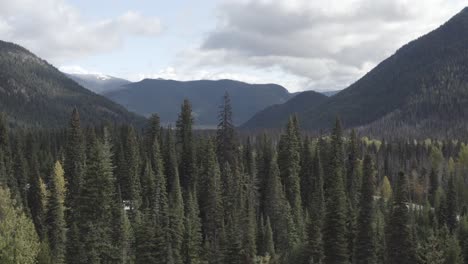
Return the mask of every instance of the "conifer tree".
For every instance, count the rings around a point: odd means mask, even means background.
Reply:
[[[389,264],[408,263],[415,263],[416,260],[414,244],[413,245],[410,223],[410,217],[407,205],[408,199],[408,184],[407,179],[404,173],[400,172],[398,176],[397,186],[393,203],[393,207],[391,210],[391,214],[388,221],[387,230],[388,233],[387,238],[387,251]]]
[[[158,245],[156,240],[157,236],[156,232],[157,228],[155,225],[155,221],[153,212],[149,208],[142,210],[142,212],[137,212],[136,222],[135,243],[135,264],[156,263],[164,263],[162,259],[158,259],[158,255],[157,253],[159,249],[157,247]]]
[[[352,261],[355,247],[354,243],[355,243],[357,228],[357,214],[358,210],[357,206],[359,202],[359,193],[361,185],[361,181],[359,172],[358,147],[358,140],[357,135],[355,130],[353,129],[350,136],[350,140],[347,153],[346,168],[346,174],[344,179],[346,192],[347,202],[347,236],[350,261]]]
[[[324,232],[323,236],[324,240],[324,250],[325,258],[324,263],[329,264],[333,264],[348,263],[349,259],[348,249],[348,245],[346,237],[347,233],[346,224],[346,199],[343,180],[344,167],[343,144],[341,124],[338,118],[337,120],[332,135],[330,165],[330,173],[327,178],[326,185],[326,203]]]
[[[301,169],[300,173],[301,185],[300,183],[301,191],[301,197],[303,204],[304,208],[309,209],[312,203],[311,201],[313,192],[312,192],[315,179],[316,176],[313,171],[313,167],[314,161],[313,163],[314,154],[310,139],[309,137],[306,137],[304,141],[302,150],[301,159]]]
[[[124,172],[123,174],[125,178],[121,187],[122,193],[122,197],[124,200],[128,200],[130,206],[131,218],[133,217],[136,212],[140,208],[142,201],[141,193],[140,170],[140,165],[138,145],[136,135],[133,127],[128,125],[125,129],[124,154],[124,158],[126,163],[123,168]]]
[[[374,216],[374,210],[373,206],[374,200],[375,181],[372,161],[370,156],[366,155],[364,159],[363,170],[363,176],[360,199],[359,206],[360,207],[357,224],[357,231],[354,258],[354,263],[359,264],[371,264],[376,263],[375,244],[375,235],[373,226]]]
[[[172,259],[175,264],[179,264],[183,263],[182,248],[183,239],[184,231],[184,204],[177,168],[175,168],[175,173],[171,187],[171,191],[169,197],[169,210],[170,232],[170,238],[172,253]]]
[[[45,220],[46,214],[46,201],[45,199],[47,196],[44,183],[39,173],[39,166],[36,155],[34,153],[31,160],[30,181],[30,186],[28,192],[28,203],[33,221],[40,239],[43,240],[46,236]]]
[[[152,147],[154,143],[154,141],[160,139],[162,130],[160,122],[160,118],[158,114],[153,114],[149,117],[147,125],[145,129],[145,138],[144,136],[145,149],[146,153],[150,158],[152,160],[154,159],[152,155]]]
[[[265,226],[263,243],[264,243],[265,255],[271,256],[271,258],[275,259],[276,257],[274,242],[273,237],[273,233],[269,217],[267,217]]]
[[[77,203],[80,192],[81,181],[84,173],[85,155],[85,149],[83,133],[82,133],[79,114],[77,109],[75,108],[72,113],[70,123],[67,132],[67,138],[65,150],[65,158],[64,165],[65,179],[67,183],[67,194],[65,202],[65,208],[67,208],[66,218],[69,227],[75,223],[74,211],[77,207]]]
[[[214,146],[209,140],[205,148],[205,156],[202,164],[201,173],[203,190],[200,194],[201,211],[203,227],[205,238],[205,245],[208,246],[208,256],[207,257],[211,263],[217,263],[223,260],[222,245],[224,237],[224,212],[222,201],[222,190],[220,174],[220,170],[216,159]]]
[[[436,193],[439,187],[439,182],[438,177],[434,168],[432,168],[431,171],[429,179],[429,192],[428,197],[429,195],[429,201],[432,206],[435,206],[435,203]]]
[[[198,264],[202,263],[202,254],[201,250],[202,244],[202,234],[200,216],[200,212],[197,199],[197,194],[192,190],[187,196],[187,200],[185,204],[185,213],[184,238],[182,250],[183,254],[183,264]]]
[[[27,162],[24,155],[22,144],[22,142],[18,140],[16,144],[15,150],[13,153],[13,173],[14,177],[17,181],[17,184],[20,195],[19,200],[22,204],[24,208],[28,208],[27,185],[29,181],[28,177],[28,173]]]
[[[15,176],[12,171],[12,161],[10,145],[9,132],[7,126],[6,118],[3,113],[0,113],[0,183],[4,183],[8,187],[13,198],[17,199],[21,199],[21,195],[20,190],[18,184],[17,178],[13,177]]]
[[[66,194],[65,190],[64,171],[59,161],[56,161],[54,168],[54,172],[50,184],[50,193],[48,200],[47,219],[46,217],[48,239],[50,247],[51,256],[54,260],[54,263],[59,264],[64,263],[66,234],[66,225],[64,215],[65,209],[64,204],[65,194]]]
[[[296,232],[293,220],[290,206],[286,198],[280,178],[276,155],[275,153],[270,163],[270,167],[269,171],[270,175],[265,190],[266,191],[265,198],[266,198],[265,211],[266,216],[270,219],[274,237],[274,241],[276,248],[278,254],[290,252],[294,244]]]
[[[310,217],[307,228],[307,255],[309,262],[314,264],[321,263],[324,259],[322,230],[325,207],[323,184],[323,171],[320,158],[319,148],[317,145],[312,164],[312,173],[314,176],[313,185],[311,190],[308,191],[312,193],[311,197],[309,210],[310,212]]]
[[[111,256],[113,260],[109,261],[113,263],[120,264],[131,263],[132,257],[131,250],[131,246],[133,234],[127,214],[123,205],[122,200],[120,188],[117,182],[114,183],[115,190],[112,202],[112,208],[111,206],[112,213],[111,230],[112,252]]]
[[[458,206],[457,203],[457,192],[455,184],[454,176],[453,176],[449,178],[447,194],[447,203],[446,207],[447,217],[447,225],[451,233],[452,232],[453,232],[457,225]]]
[[[31,264],[36,263],[36,257],[40,249],[40,243],[33,223],[29,217],[27,217],[23,210],[19,207],[11,197],[10,192],[2,186],[0,186],[0,263],[10,263],[14,264],[18,263]]]
[[[228,162],[230,165],[234,165],[236,156],[236,149],[237,145],[236,140],[235,129],[232,118],[233,113],[232,112],[231,100],[228,92],[226,91],[223,97],[223,102],[219,108],[217,134],[216,139],[218,162],[222,165]]]
[[[111,241],[111,237],[112,231],[110,226],[112,214],[112,197],[114,197],[114,187],[112,161],[112,155],[106,132],[102,143],[95,136],[93,131],[90,132],[89,139],[86,171],[83,177],[82,186],[79,198],[78,214],[79,218],[77,226],[79,231],[81,243],[84,245],[84,250],[80,261],[89,262],[105,262],[112,258],[110,255]]]
[[[176,123],[176,134],[177,138],[176,142],[179,152],[180,161],[179,170],[180,179],[182,188],[186,191],[189,187],[193,187],[196,181],[195,176],[195,164],[194,155],[193,134],[192,130],[193,122],[192,111],[192,107],[189,101],[185,99],[181,107],[181,111],[179,115],[178,119]]]
[[[172,190],[172,184],[174,183],[176,175],[178,178],[178,166],[177,155],[175,149],[175,144],[173,132],[171,128],[169,128],[166,132],[165,138],[164,153],[163,158],[164,156],[164,173],[167,179],[168,191]]]
[[[297,127],[298,125],[296,117],[291,117],[287,125],[286,133],[282,139],[283,147],[279,146],[278,159],[278,164],[280,171],[280,176],[284,182],[287,199],[291,207],[294,221],[298,236],[296,237],[300,241],[293,241],[293,244],[303,240],[303,236],[305,229],[303,220],[304,218],[303,214],[301,194],[299,173],[300,171],[300,138],[298,138],[299,132]]]
[[[360,179],[358,171],[358,140],[357,135],[355,130],[353,129],[351,133],[348,154],[346,168],[346,187],[348,199],[351,204],[351,208],[355,209],[359,201],[359,197]]]

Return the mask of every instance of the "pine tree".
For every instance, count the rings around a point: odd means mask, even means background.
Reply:
[[[201,211],[203,227],[205,238],[205,243],[208,247],[208,255],[207,257],[210,263],[218,263],[223,259],[222,244],[224,237],[224,212],[222,201],[222,196],[220,170],[216,158],[213,144],[209,141],[206,146],[204,159],[202,164],[201,173],[203,190],[200,195]]]
[[[300,171],[300,138],[298,138],[299,132],[297,128],[298,124],[295,116],[290,118],[286,128],[287,130],[286,135],[282,136],[283,147],[279,146],[278,159],[279,167],[280,171],[280,175],[284,182],[286,192],[286,196],[290,205],[291,205],[293,217],[298,236],[299,241],[293,241],[293,244],[303,240],[303,234],[305,234],[305,229],[303,221],[304,217],[303,215],[301,194],[299,173]]]
[[[285,196],[279,174],[279,169],[278,167],[275,153],[270,163],[269,178],[266,184],[265,195],[266,204],[265,205],[265,215],[270,219],[274,237],[274,241],[276,248],[276,252],[279,254],[290,252],[294,244],[296,231],[291,212],[291,208]]]
[[[159,260],[157,254],[158,250],[157,246],[158,246],[156,239],[157,239],[155,221],[153,212],[149,209],[144,209],[142,213],[138,212],[135,218],[136,223],[135,242],[135,264],[156,263],[164,263],[160,258]]]
[[[124,172],[125,178],[121,187],[123,199],[128,201],[130,206],[130,217],[132,218],[135,214],[137,210],[139,210],[142,202],[141,191],[141,184],[139,175],[140,169],[140,160],[137,140],[135,132],[133,126],[129,126],[125,128],[124,155],[126,163],[124,166]]]
[[[12,157],[9,134],[7,127],[6,116],[2,113],[0,113],[0,183],[4,183],[8,187],[13,198],[20,200],[21,198],[21,192],[19,188],[17,178],[14,177],[12,170]]]
[[[301,190],[302,200],[304,208],[310,208],[312,199],[313,192],[312,192],[316,174],[313,173],[313,167],[314,161],[313,163],[314,154],[311,142],[309,137],[306,137],[304,141],[302,150],[301,159],[301,169],[300,173],[301,185],[300,183]]]
[[[242,251],[244,255],[243,263],[251,263],[256,255],[257,249],[256,236],[257,232],[256,227],[257,227],[256,214],[258,209],[259,203],[257,172],[253,151],[250,139],[248,137],[244,150],[244,176],[243,180],[244,184],[243,195],[243,208],[241,224],[242,228],[241,229],[243,234]]]
[[[175,173],[169,198],[169,207],[170,235],[170,239],[172,251],[172,258],[175,264],[183,263],[182,254],[182,247],[184,231],[184,201],[183,201],[181,188],[177,171],[177,168],[175,168],[176,173]]]
[[[47,196],[44,183],[39,173],[39,166],[36,155],[34,153],[31,160],[30,181],[30,186],[28,192],[28,203],[33,221],[40,239],[43,240],[46,236],[45,220],[46,212],[46,201],[45,199]]]
[[[266,222],[264,233],[264,239],[263,239],[265,255],[267,256],[271,256],[274,260],[276,257],[274,242],[273,237],[273,233],[269,217],[267,217]]]
[[[77,215],[78,201],[80,196],[82,180],[85,168],[85,151],[84,138],[80,123],[80,118],[77,109],[75,108],[72,113],[71,119],[67,133],[67,137],[65,149],[64,172],[67,192],[66,193],[65,206],[66,210],[65,214],[67,226],[66,253],[66,263],[70,264],[79,263],[82,251],[82,246],[79,240],[79,231],[77,225],[78,220]]]
[[[192,128],[193,124],[192,109],[190,102],[186,99],[183,103],[181,107],[181,111],[177,120],[176,125],[177,146],[179,150],[180,161],[179,170],[180,179],[182,188],[186,190],[190,187],[194,187],[196,182],[195,175],[195,167],[194,152],[193,137]]]
[[[388,222],[387,229],[388,233],[387,238],[387,251],[389,264],[408,263],[415,263],[415,251],[411,232],[409,211],[407,206],[408,198],[408,184],[407,179],[404,173],[400,172],[398,178],[397,186],[393,203],[393,207]]]
[[[446,207],[447,213],[447,225],[451,233],[454,231],[457,225],[457,217],[458,213],[457,200],[457,195],[455,183],[454,176],[451,176],[448,183],[447,198],[447,203]]]
[[[418,251],[418,263],[423,263],[444,264],[445,262],[443,245],[441,245],[441,239],[432,233],[431,233],[428,238],[424,241],[423,241],[421,246]]]
[[[185,221],[184,238],[182,250],[183,254],[183,260],[184,264],[198,264],[202,263],[202,254],[201,250],[202,244],[202,234],[200,216],[200,212],[197,200],[197,196],[195,192],[189,192],[187,200],[185,204]]]
[[[64,205],[65,193],[66,195],[65,188],[64,171],[59,161],[57,161],[54,167],[54,171],[52,179],[50,183],[50,194],[48,198],[48,206],[46,222],[47,224],[48,238],[50,247],[51,255],[54,260],[54,263],[59,264],[64,263],[66,234],[66,225],[64,215],[65,209]]]
[[[307,234],[307,252],[309,262],[314,264],[321,263],[324,259],[322,231],[325,206],[323,186],[323,171],[320,158],[319,147],[316,147],[315,153],[312,164],[313,184],[312,188],[308,191],[312,193],[311,197],[309,210],[311,215],[308,223]]]
[[[172,185],[174,182],[176,176],[179,177],[178,174],[178,166],[177,155],[175,149],[175,144],[173,135],[173,131],[170,127],[166,132],[164,150],[164,174],[166,175],[168,187],[168,191],[172,189]]]
[[[85,150],[84,139],[80,124],[80,118],[76,107],[73,111],[67,133],[67,139],[65,151],[65,158],[64,165],[65,179],[67,183],[67,194],[65,202],[65,207],[67,208],[66,217],[69,226],[75,223],[74,211],[77,206],[77,200],[80,193],[81,181],[83,176],[85,160]]]
[[[11,195],[9,191],[2,186],[0,186],[0,263],[10,263],[14,264],[18,263],[31,264],[36,263],[36,257],[40,249],[40,242],[33,223],[30,218],[28,218],[22,209],[16,204],[15,200],[11,199]]]
[[[348,249],[351,263],[352,262],[355,246],[354,244],[356,239],[357,227],[357,214],[358,210],[357,206],[359,202],[359,189],[361,184],[361,180],[359,172],[358,147],[358,139],[354,128],[351,133],[350,140],[348,148],[348,153],[346,163],[346,174],[345,183],[347,202],[347,231]]]
[[[112,214],[112,209],[114,193],[114,183],[112,163],[112,155],[106,132],[102,143],[96,138],[93,131],[89,136],[88,152],[86,165],[86,171],[83,177],[82,186],[79,198],[78,215],[78,221],[77,226],[80,236],[80,240],[84,247],[80,260],[85,263],[102,262],[106,262],[112,259],[110,249],[112,245],[111,237],[112,231],[110,226]]]
[[[221,106],[219,107],[217,135],[216,139],[218,162],[222,165],[226,163],[233,165],[235,164],[236,154],[236,149],[237,145],[236,140],[235,127],[232,120],[232,111],[231,100],[228,92],[226,91],[223,97],[223,101]]]
[[[374,215],[374,207],[373,209],[374,198],[375,182],[372,161],[370,156],[366,155],[364,159],[363,170],[363,176],[360,199],[359,206],[360,209],[357,224],[357,231],[355,248],[354,259],[353,263],[360,264],[371,264],[376,263],[375,244],[375,237],[373,225]]]
[[[431,171],[429,179],[429,201],[432,206],[435,206],[435,201],[436,193],[439,187],[439,182],[438,177],[434,168],[432,168]]]
[[[111,239],[113,242],[112,246],[111,263],[121,264],[130,263],[132,259],[131,248],[133,233],[128,217],[122,202],[121,192],[118,183],[115,183],[115,190],[113,198],[112,205]]]
[[[17,184],[20,195],[19,202],[20,200],[24,208],[28,208],[27,189],[27,185],[29,181],[28,177],[28,173],[27,162],[24,155],[23,149],[22,142],[18,140],[16,144],[15,150],[13,153],[13,173],[14,177],[17,181]]]
[[[339,120],[337,119],[332,135],[331,152],[330,175],[328,175],[326,183],[326,207],[324,233],[324,242],[325,264],[333,264],[348,263],[349,259],[348,250],[348,245],[346,236],[347,232],[346,225],[346,199],[344,187],[344,179],[343,175],[344,171],[343,148],[343,144],[341,124]]]

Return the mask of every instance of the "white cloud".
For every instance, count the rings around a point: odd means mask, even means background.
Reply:
[[[66,59],[82,57],[112,50],[123,45],[126,36],[155,36],[161,31],[161,23],[157,18],[146,17],[137,12],[129,11],[117,17],[90,22],[81,17],[79,10],[70,5],[64,0],[43,0],[39,2],[34,0],[18,0],[10,1],[0,1],[0,35],[3,40],[11,41],[23,45],[39,55],[56,62]]]
[[[273,68],[280,72],[294,76],[299,79],[291,84],[290,90],[301,90],[305,89],[328,90],[341,89],[355,81],[378,63],[393,53],[404,44],[436,28],[462,9],[466,3],[460,0],[326,0],[315,1],[305,0],[284,1],[278,0],[251,0],[235,1],[224,1],[218,9],[219,21],[217,26],[207,35],[199,49],[192,50],[183,56],[192,60],[195,67],[226,67],[227,65],[268,70]]]
[[[96,71],[91,71],[82,67],[78,65],[65,65],[59,67],[59,70],[65,73],[74,74],[94,74],[99,75],[103,74],[103,73]]]

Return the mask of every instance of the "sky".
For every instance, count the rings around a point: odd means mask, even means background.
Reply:
[[[292,92],[307,90],[325,91],[343,89],[357,80],[404,44],[438,27],[464,8],[467,2],[460,0],[226,0],[202,0],[198,1],[170,0],[0,0],[0,39],[20,44],[66,73],[101,73],[136,81],[146,78],[158,78],[182,80],[209,79],[234,79],[251,83],[276,83],[282,85]]]

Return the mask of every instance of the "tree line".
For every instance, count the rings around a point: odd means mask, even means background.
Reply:
[[[226,93],[219,111],[219,124],[215,133],[199,133],[195,130],[192,110],[189,100],[183,102],[175,127],[162,127],[156,114],[150,117],[145,128],[140,131],[130,125],[82,127],[78,111],[73,110],[67,130],[8,130],[4,116],[0,121],[0,263],[166,263],[185,264],[208,263],[321,263],[328,264],[363,263],[431,263],[468,264],[468,145],[454,140],[435,140],[415,141],[408,139],[387,141],[359,137],[355,131],[343,131],[340,120],[336,120],[330,133],[312,137],[301,131],[298,119],[292,115],[281,135],[240,135],[233,124],[230,98]]]

